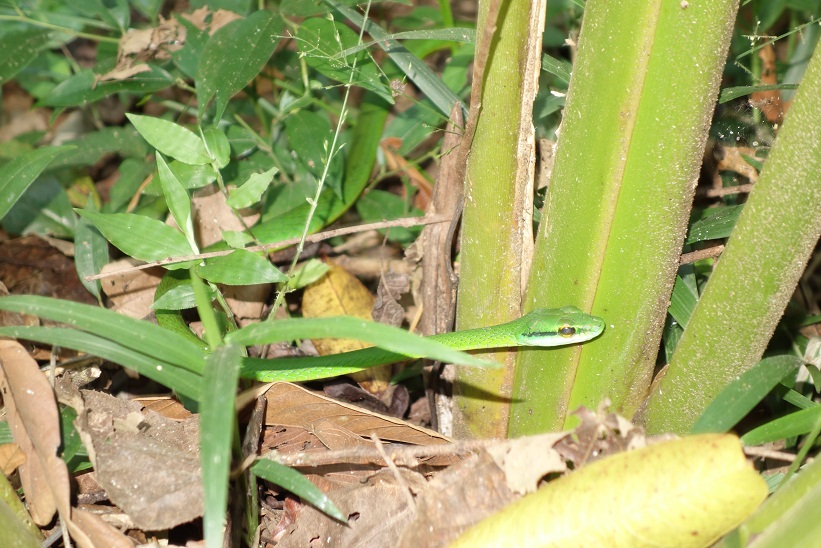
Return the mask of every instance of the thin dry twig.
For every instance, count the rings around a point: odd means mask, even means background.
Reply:
[[[744,453],[748,456],[765,458],[793,463],[797,458],[795,454],[770,449],[763,447],[750,446],[748,447],[744,447]]]
[[[716,198],[736,194],[742,194],[751,192],[755,184],[743,184],[741,185],[718,188],[712,188],[700,189],[695,192],[698,197]]]
[[[722,245],[719,245],[687,253],[681,255],[680,260],[680,264],[688,264],[700,260],[708,258],[714,258],[720,256],[726,246]]]
[[[306,237],[305,242],[316,242],[339,236],[370,230],[376,230],[397,227],[409,227],[439,223],[452,221],[450,217],[435,215],[431,216],[402,218],[391,221],[384,221],[324,231]],[[206,259],[228,255],[236,250],[232,249],[179,257],[173,257],[128,268],[85,277],[87,281],[117,276],[136,271],[175,263]],[[292,238],[277,242],[244,248],[245,250],[253,252],[262,251],[298,244],[303,238]]]
[[[409,486],[401,474],[393,459],[388,455],[382,442],[376,434],[372,433],[370,437],[376,448],[391,471],[398,484],[402,489],[407,500],[409,508],[415,508],[415,502]]]

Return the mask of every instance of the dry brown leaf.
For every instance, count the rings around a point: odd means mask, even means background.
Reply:
[[[197,240],[203,248],[223,240],[223,231],[241,231],[256,224],[260,217],[259,213],[251,211],[242,212],[242,223],[233,211],[227,204],[225,195],[213,184],[195,191],[192,198],[192,207],[194,214],[194,229],[197,235]]]
[[[153,411],[168,419],[177,420],[182,420],[191,418],[195,415],[188,410],[177,400],[167,397],[156,397],[152,398],[135,398],[134,400],[144,405],[143,412]]]
[[[186,28],[178,23],[173,17],[167,20],[160,16],[160,23],[157,27],[142,29],[130,29],[121,38],[118,47],[118,56],[116,65],[112,70],[104,74],[96,76],[96,81],[117,81],[126,79],[141,72],[150,71],[150,67],[143,62],[155,59],[164,60],[169,59],[172,52],[177,51],[183,47],[186,36]]]
[[[352,432],[346,428],[331,420],[325,419],[321,419],[314,424],[312,433],[330,450],[344,449],[358,446],[363,447],[372,447],[373,443]]]
[[[237,19],[241,19],[240,15],[223,9],[219,9],[215,12],[211,12],[209,8],[205,6],[196,10],[189,14],[182,14],[181,16],[189,21],[197,28],[201,30],[208,29],[211,35],[223,26],[232,21]]]
[[[129,538],[107,523],[100,517],[92,513],[76,508],[74,508],[71,515],[74,526],[72,532],[76,539],[80,532],[85,535],[87,542],[83,544],[92,548],[106,547],[109,548],[133,548],[134,544]]]
[[[309,506],[304,506],[295,521],[277,546],[312,546],[314,539],[321,539],[326,546],[343,546],[351,548],[395,545],[397,538],[414,517],[414,509],[408,504],[407,489],[397,484],[393,477],[383,473],[368,479],[368,485],[351,485],[334,491],[331,496],[344,515],[357,517],[343,524],[329,518],[324,514]],[[421,475],[405,470],[402,473],[403,480],[417,490],[424,488],[425,482]]]
[[[302,305],[303,316],[309,318],[320,318],[344,315],[371,320],[375,298],[359,280],[332,262],[327,261],[330,267],[326,275],[308,286],[304,291]],[[351,375],[364,389],[375,394],[382,394],[388,389],[391,372],[390,365],[371,368]],[[361,341],[346,339],[314,339],[313,342],[318,352],[322,356],[357,350],[371,346]]]
[[[505,474],[507,485],[514,493],[521,494],[535,492],[539,482],[546,474],[564,472],[568,469],[564,456],[554,448],[555,444],[567,436],[568,432],[560,432],[526,437],[510,440],[506,443],[488,447],[487,451],[497,465]]]
[[[124,315],[134,318],[142,319],[150,314],[156,290],[165,272],[161,267],[128,272],[107,277],[101,280],[102,290],[112,301],[114,310]],[[101,273],[116,272],[138,265],[139,261],[130,258],[126,258],[104,266]]]
[[[754,107],[758,108],[769,122],[776,124],[782,123],[785,110],[785,106],[782,99],[780,90],[757,91],[752,94],[750,102]],[[763,46],[757,53],[762,61],[760,85],[773,85],[778,83],[777,78],[775,49],[771,43]]]
[[[59,414],[53,390],[36,363],[19,343],[6,339],[0,339],[0,386],[13,439],[26,455],[26,462],[19,467],[20,477],[32,519],[39,525],[47,525],[52,519],[56,511],[64,521],[69,521],[70,501],[69,475],[66,465],[56,454],[61,443]]]
[[[502,508],[517,498],[507,486],[507,480],[504,474],[485,451],[449,468],[439,473],[416,498],[416,519],[406,527],[399,538],[393,545],[404,548],[411,548],[419,546],[432,547],[447,546],[449,542],[466,529]]]
[[[320,421],[329,421],[363,437],[369,437],[373,432],[381,439],[420,445],[429,445],[449,443],[449,438],[431,430],[409,424],[399,419],[362,410],[356,406],[337,401],[312,392],[298,385],[282,382],[272,383],[266,394],[268,404],[266,412],[266,424],[272,425],[298,426],[312,431]]]
[[[98,481],[106,490],[111,500],[132,519],[136,527],[147,530],[163,530],[192,520],[202,515],[202,489],[199,463],[197,418],[180,421],[169,420],[154,412],[140,413],[140,403],[115,398],[99,392],[83,391],[84,408],[79,409],[75,425],[88,451],[96,472]]]
[[[18,444],[14,443],[7,443],[3,444],[0,444],[0,470],[4,475],[9,476],[19,467],[26,462],[26,456]]]

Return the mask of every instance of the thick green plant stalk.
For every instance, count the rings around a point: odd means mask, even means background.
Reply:
[[[498,2],[483,0],[479,3],[478,37],[489,21],[488,11],[493,4],[500,6],[483,80],[481,107],[467,168],[456,325],[461,330],[507,322],[520,316],[524,281],[532,253],[532,197],[534,145],[531,113],[538,73],[538,63],[545,10],[545,1],[513,0]],[[494,353],[493,358],[504,364],[504,369],[475,371],[459,368],[454,386],[454,409],[453,434],[458,437],[504,437],[506,434],[515,352]],[[477,40],[477,52],[481,52],[482,40]]]
[[[627,0],[619,2],[588,0],[586,8],[542,223],[524,309],[571,304],[604,318],[607,326],[604,336],[583,346],[546,352],[528,350],[519,354],[508,434],[515,436],[569,427],[568,414],[582,404],[592,409],[607,398],[618,412],[632,416],[647,393],[688,220],[691,202],[737,8],[736,0],[697,1]]]
[[[821,93],[821,57],[816,50],[759,179],[754,188],[684,332],[668,369],[651,394],[644,418],[648,430],[653,433],[664,432],[687,433],[699,415],[725,385],[759,361],[792,294],[821,232],[821,109],[817,103]]]

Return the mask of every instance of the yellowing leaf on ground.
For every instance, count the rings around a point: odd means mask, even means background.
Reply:
[[[303,296],[302,308],[304,317],[317,318],[345,315],[370,320],[375,298],[361,282],[342,268],[329,262],[330,268],[324,277],[306,287]],[[351,375],[362,387],[372,393],[378,394],[387,390],[391,372],[390,365],[372,368]],[[313,341],[320,355],[329,355],[361,349],[371,345],[359,341],[347,339],[318,339]]]
[[[552,482],[535,493],[525,497],[470,529],[451,546],[457,547],[514,546],[598,546],[621,547],[664,546],[690,547],[707,546],[736,526],[758,507],[768,493],[767,485],[747,463],[736,435],[706,434],[660,443],[600,460],[575,473]]]

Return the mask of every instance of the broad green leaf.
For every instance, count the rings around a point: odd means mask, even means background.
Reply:
[[[157,323],[163,328],[182,336],[201,349],[207,349],[207,344],[190,330],[179,310],[172,308],[176,304],[186,304],[185,308],[192,308],[196,303],[190,278],[189,270],[168,271],[163,277],[155,293],[155,301],[153,306]],[[163,308],[156,303],[164,304],[163,300],[167,293],[172,293],[171,300],[168,304],[169,308]]]
[[[380,74],[373,60],[367,51],[341,56],[342,51],[359,46],[359,35],[342,23],[324,18],[311,18],[303,22],[298,31],[298,46],[307,63],[323,75],[342,83],[351,83],[370,90],[392,104],[393,98],[385,82],[380,78]]]
[[[327,495],[326,495],[309,480],[297,471],[293,469],[268,459],[258,459],[250,469],[253,474],[287,490],[331,517],[345,523],[346,517]]]
[[[266,283],[274,283],[286,281],[287,277],[275,267],[264,257],[243,249],[238,249],[228,255],[206,260],[206,264],[196,266],[195,270],[198,275],[212,282],[230,285],[248,285]]]
[[[263,68],[271,56],[278,42],[282,27],[282,17],[267,10],[261,10],[253,13],[243,20],[234,21],[221,28],[211,36],[199,58],[196,79],[197,85],[198,117],[202,119],[207,104],[216,94],[216,114],[213,121],[217,123],[221,119],[229,99],[248,84]]]
[[[59,147],[43,147],[26,153],[0,167],[0,220],[4,217],[18,199],[47,166],[56,158],[74,147],[67,146]]]
[[[199,374],[202,368],[202,351],[182,337],[152,323],[131,318],[103,308],[63,300],[37,296],[10,296],[0,298],[0,310],[5,310],[23,313],[66,324],[78,330],[90,332],[159,361],[182,367]]]
[[[528,495],[474,526],[453,543],[451,547],[500,546],[602,546],[615,547],[652,546],[707,546],[735,527],[758,507],[768,494],[767,485],[747,463],[736,436],[706,434],[655,444],[638,450],[620,453],[588,465],[576,472],[551,482],[533,494]]]
[[[298,266],[293,272],[288,281],[288,289],[300,289],[320,279],[330,268],[327,263],[314,259],[310,260]]]
[[[356,203],[357,211],[366,223],[388,220],[393,220],[401,217],[418,216],[424,216],[424,212],[416,208],[409,206],[405,200],[395,194],[379,190],[372,190],[361,197]],[[386,234],[390,241],[406,245],[413,243],[421,231],[421,227],[411,228],[395,227],[388,229],[380,230],[380,234]]]
[[[817,421],[821,420],[821,405],[817,405],[811,408],[801,410],[771,421],[745,434],[741,439],[745,445],[759,445],[798,436],[809,433],[814,427]]]
[[[158,175],[169,210],[178,226],[185,236],[192,250],[198,251],[194,230],[191,203],[187,191],[171,170],[160,152],[157,152],[156,158],[158,169]]]
[[[428,338],[423,338],[396,327],[347,316],[324,318],[295,318],[252,324],[226,335],[226,342],[248,346],[309,338],[334,338],[355,339],[371,343],[389,351],[412,357],[427,357],[444,362],[483,367],[497,365],[492,362],[461,352]]]
[[[83,70],[65,80],[51,90],[49,94],[39,102],[37,106],[62,107],[80,106],[98,101],[113,94],[122,93],[145,95],[170,87],[174,82],[174,77],[164,70],[156,66],[151,66],[151,71],[138,74],[128,79],[115,81],[97,82],[95,74],[89,69]]]
[[[203,523],[204,535],[207,546],[222,546],[223,542],[231,460],[232,434],[235,421],[235,401],[241,355],[239,346],[228,345],[219,347],[205,359],[203,395],[200,408],[200,420],[202,425],[207,426],[200,429],[200,454],[202,470],[204,497],[204,512]]]
[[[221,169],[228,165],[231,151],[228,139],[224,132],[218,126],[209,126],[203,130],[203,136],[211,157],[213,157],[218,168]]]
[[[129,2],[125,0],[73,0],[71,4],[76,13],[81,13],[88,16],[95,16],[110,25],[112,29],[119,29],[122,34],[128,29],[130,21],[130,13]]]
[[[248,207],[258,202],[262,195],[272,182],[274,176],[278,171],[278,167],[274,167],[263,173],[253,173],[242,186],[231,191],[226,203],[231,207],[237,209]]]
[[[112,244],[131,257],[149,262],[171,257],[187,256],[196,253],[182,233],[158,220],[135,214],[106,214],[85,210],[76,209],[77,213],[91,222]],[[172,269],[189,267],[191,263],[179,263],[167,266]]]
[[[63,155],[55,160],[51,167],[55,169],[59,168],[91,165],[97,162],[104,156],[110,154],[116,154],[122,157],[139,159],[144,165],[145,159],[150,150],[145,142],[133,128],[113,127],[107,127],[100,130],[86,134],[77,139],[71,141],[67,144],[76,147],[72,154]]]
[[[74,244],[75,248],[75,267],[81,282],[97,300],[101,303],[101,280],[86,281],[84,277],[98,274],[109,261],[109,253],[108,242],[94,226],[84,218],[80,218],[75,228]],[[89,198],[87,208],[94,202]]]
[[[13,78],[39,55],[42,50],[47,47],[50,31],[42,29],[29,29],[23,31],[7,33],[0,38],[0,85],[4,84]]]
[[[151,308],[156,311],[165,310],[176,311],[194,308],[196,305],[193,289],[190,282],[177,285],[169,289],[156,299]],[[209,287],[208,290],[212,299],[216,298],[216,290]]]
[[[188,129],[173,122],[158,118],[127,113],[126,116],[146,141],[157,150],[184,163],[192,165],[204,165],[211,161],[201,138]]]
[[[49,176],[40,176],[34,182],[23,194],[3,218],[2,225],[6,232],[13,234],[26,234],[31,233],[69,238],[73,237],[76,224],[76,219],[66,191],[56,178]]]
[[[21,326],[17,327],[0,327],[0,336],[11,337],[53,345],[88,353],[129,368],[165,386],[181,395],[200,401],[202,377],[197,373],[168,363],[160,357],[143,354],[138,350],[126,347],[103,336],[99,336],[74,329],[36,326]]]
[[[691,434],[698,434],[712,432],[726,432],[742,419],[783,379],[789,375],[793,375],[798,368],[803,364],[803,360],[794,355],[781,355],[763,359],[724,388],[702,414],[694,425]]]
[[[305,167],[318,181],[323,176],[328,159],[333,136],[330,122],[320,114],[310,111],[302,110],[286,120],[285,129],[290,146],[298,159]],[[341,187],[342,159],[341,155],[335,154],[325,180],[325,186],[331,188],[337,196],[341,196]]]

